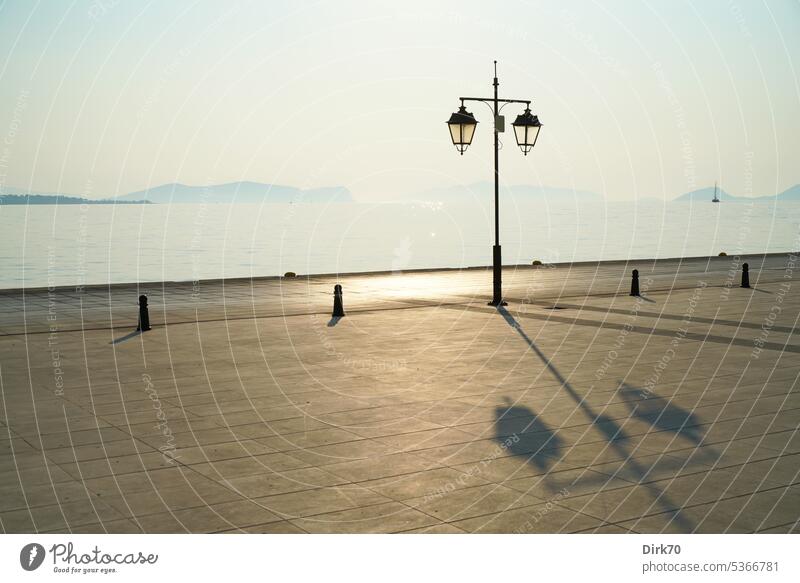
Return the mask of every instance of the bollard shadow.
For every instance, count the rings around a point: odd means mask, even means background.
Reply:
[[[109,343],[112,345],[120,344],[133,338],[140,335],[142,332],[139,330],[135,330],[125,335],[113,340]]]
[[[650,470],[643,466],[633,457],[636,452],[635,447],[631,452],[627,446],[627,438],[620,423],[603,413],[597,413],[575,389],[561,373],[555,365],[526,333],[519,323],[506,309],[501,306],[496,309],[507,322],[527,344],[531,350],[542,362],[565,391],[575,402],[577,407],[591,420],[592,424],[605,438],[608,448],[619,457],[627,470],[639,486],[651,494],[654,506],[660,506],[661,512],[669,514],[670,522],[676,523],[683,532],[692,532],[695,527],[680,511],[680,505],[672,502],[665,492],[652,482],[646,482]],[[564,448],[560,450],[552,450],[552,463],[568,457],[572,448]],[[548,475],[545,479],[552,479]],[[620,505],[625,503],[624,499]]]
[[[644,301],[650,303],[657,303],[656,300],[654,300],[650,298],[643,295],[641,295],[637,297]]]
[[[770,295],[774,295],[773,292],[767,290],[761,289],[755,287],[752,287],[743,289],[750,289],[755,292],[764,293]]]
[[[328,327],[335,327],[342,318],[340,317],[335,316],[331,318],[327,324]]]
[[[698,417],[692,412],[688,411],[666,399],[651,392],[644,391],[621,381],[618,391],[625,399],[624,403],[628,407],[631,416],[645,422],[656,429],[673,432],[691,441],[696,444],[700,444],[703,438],[703,432]]]

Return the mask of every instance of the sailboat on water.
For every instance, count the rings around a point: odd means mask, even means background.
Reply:
[[[720,201],[720,199],[718,197],[718,191],[717,184],[715,181],[714,191],[714,195],[712,199],[712,202],[715,203],[719,203]]]

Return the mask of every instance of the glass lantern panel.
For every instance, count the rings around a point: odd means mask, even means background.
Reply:
[[[463,132],[463,143],[470,144],[473,138],[476,127],[476,124],[462,124]]]

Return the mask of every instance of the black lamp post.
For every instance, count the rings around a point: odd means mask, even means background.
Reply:
[[[493,297],[489,305],[496,306],[505,305],[502,295],[502,267],[501,248],[499,240],[499,134],[505,131],[504,117],[499,115],[501,109],[508,103],[522,103],[526,105],[525,112],[517,116],[513,124],[517,143],[525,156],[535,146],[541,125],[537,116],[530,112],[530,100],[498,99],[498,81],[495,62],[495,74],[493,82],[494,90],[494,98],[460,97],[461,105],[458,111],[452,114],[448,123],[452,141],[462,155],[473,139],[477,122],[473,114],[467,111],[464,105],[464,101],[480,101],[493,108],[494,118],[494,188],[495,210],[495,240],[493,248]]]

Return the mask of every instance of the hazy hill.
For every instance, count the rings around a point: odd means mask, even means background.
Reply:
[[[743,197],[730,195],[720,188],[717,194],[722,202],[764,202],[787,201],[800,201],[800,185],[796,185],[774,196]],[[714,187],[708,187],[686,193],[674,199],[675,201],[684,202],[711,202],[714,191]]]
[[[214,203],[278,203],[301,202],[317,203],[324,202],[352,202],[352,196],[348,189],[343,187],[335,187],[304,190],[290,186],[274,185],[252,182],[235,182],[226,184],[203,186],[192,186],[176,183],[168,184],[120,196],[117,200],[135,200],[140,199],[158,203],[199,203],[203,202]]]
[[[566,188],[528,185],[516,185],[506,186],[500,185],[500,195],[505,199],[512,198],[520,201],[529,200],[540,200],[550,202],[600,202],[605,199],[599,194],[594,192]],[[428,202],[439,202],[449,204],[477,201],[493,202],[494,186],[492,182],[480,182],[469,185],[463,185],[425,191],[412,197],[414,200]]]
[[[149,201],[139,200],[92,199],[70,196],[51,194],[5,194],[0,196],[0,204],[5,205],[66,205],[89,204],[95,205],[102,204],[147,204]]]
[[[774,198],[784,201],[800,201],[800,184],[793,186],[779,194]]]

